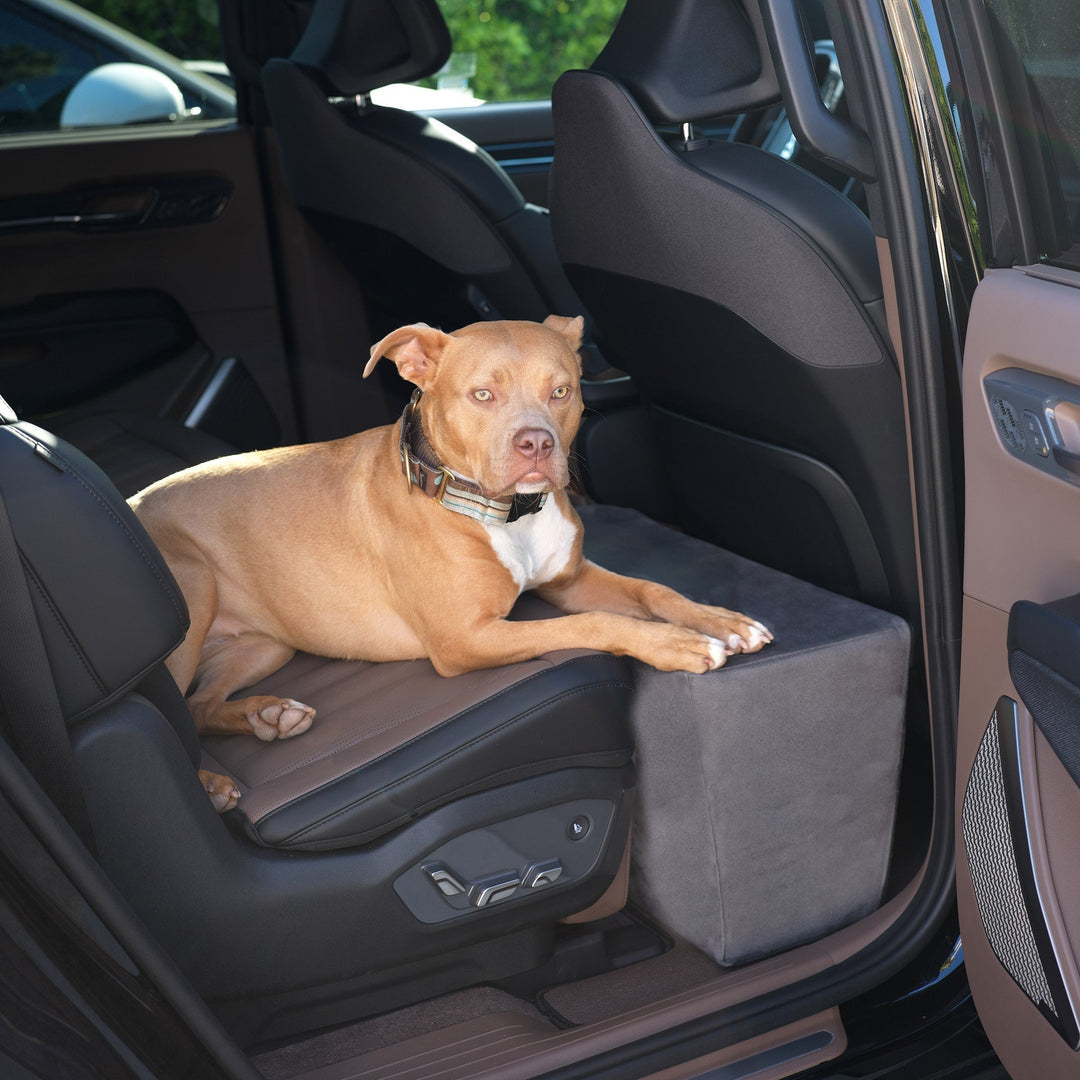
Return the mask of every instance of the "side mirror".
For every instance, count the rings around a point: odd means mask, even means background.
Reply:
[[[182,92],[170,77],[157,69],[137,63],[116,62],[103,65],[88,72],[75,83],[65,101],[60,114],[60,127],[65,129],[177,121],[199,111],[186,109]]]

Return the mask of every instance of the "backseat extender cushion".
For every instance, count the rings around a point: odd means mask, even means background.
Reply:
[[[633,837],[631,898],[671,929],[725,965],[739,964],[817,938],[874,910],[881,902],[890,857],[904,726],[910,628],[900,618],[826,591],[650,521],[635,511],[603,506],[582,507],[586,556],[610,570],[662,582],[699,601],[741,611],[767,624],[776,640],[758,653],[729,658],[725,666],[706,675],[660,672],[635,661],[636,693],[631,717],[637,746],[638,790]]]

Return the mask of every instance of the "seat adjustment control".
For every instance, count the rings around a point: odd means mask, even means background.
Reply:
[[[552,884],[561,877],[564,869],[559,859],[550,859],[530,865],[525,872],[523,882],[526,888],[538,888]]]
[[[516,891],[522,882],[519,872],[515,870],[508,870],[473,882],[469,891],[470,902],[476,907],[481,908],[509,899]]]
[[[449,898],[460,895],[466,892],[466,885],[460,881],[446,865],[440,862],[433,862],[422,866],[422,870],[436,886],[443,895]]]
[[[519,907],[540,909],[556,919],[573,903],[567,894],[583,881],[597,879],[601,874],[600,859],[605,851],[617,803],[610,799],[575,797],[555,806],[546,806],[515,817],[478,826],[430,847],[394,879],[394,893],[412,916],[429,927],[448,922],[507,918]]]

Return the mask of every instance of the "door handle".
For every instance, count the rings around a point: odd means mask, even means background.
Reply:
[[[1080,478],[1080,454],[1068,450],[1063,447],[1055,445],[1052,449],[1052,452],[1055,463],[1061,468]]]
[[[1080,386],[1064,380],[1019,368],[1010,368],[995,372],[984,379],[984,388],[999,438],[1009,453],[1042,471],[1080,486]]]
[[[79,189],[28,200],[11,200],[0,204],[0,229],[11,231],[31,229],[68,229],[91,230],[128,228],[140,225],[152,211],[158,198],[158,191],[148,184],[139,186]]]
[[[21,229],[64,228],[118,228],[138,225],[146,215],[137,213],[107,212],[95,213],[71,213],[8,218],[0,219],[0,229],[16,230]]]
[[[180,181],[166,180],[119,186],[81,188],[37,197],[22,197],[0,200],[0,233],[33,230],[68,229],[93,232],[208,223],[216,219],[224,209],[232,193],[232,184],[223,178],[198,177]]]

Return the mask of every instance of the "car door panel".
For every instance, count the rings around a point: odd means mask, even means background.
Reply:
[[[977,289],[966,341],[963,379],[966,483],[965,597],[957,771],[957,887],[966,961],[976,1005],[1000,1058],[1016,1080],[1079,1076],[1077,1007],[1080,1002],[1080,842],[1076,825],[1080,811],[1080,789],[1051,742],[1068,758],[1071,744],[1080,745],[1080,689],[1072,680],[1075,640],[1080,628],[1055,603],[1080,592],[1080,487],[1065,473],[1048,469],[1045,462],[1071,438],[1043,411],[1034,430],[1022,400],[1001,389],[1001,372],[1023,373],[1029,385],[1055,387],[1059,379],[1080,391],[1080,274],[1034,267],[991,271]]]
[[[0,328],[26,324],[27,312],[55,310],[55,319],[43,318],[37,336],[23,332],[23,361],[28,347],[78,337],[78,322],[97,306],[99,318],[85,362],[108,356],[111,336],[116,354],[135,357],[130,364],[119,361],[112,380],[106,371],[80,378],[91,392],[106,395],[97,405],[111,406],[112,396],[136,375],[151,397],[142,404],[153,411],[165,410],[186,379],[200,378],[207,360],[239,356],[284,437],[294,430],[262,195],[251,131],[241,127],[195,124],[179,127],[14,139],[0,147],[0,222],[0,259],[8,271],[0,277]],[[45,215],[37,223],[24,212],[31,193],[39,207],[51,199],[54,206],[77,205],[92,192],[152,192],[153,204],[144,214],[131,213],[132,200],[120,207],[126,218],[114,223],[57,222]],[[173,311],[174,348],[158,334],[146,333],[141,355],[136,327],[146,328],[135,303],[124,319],[123,295],[155,296],[160,309]],[[33,408],[68,405],[62,386],[49,387],[47,366],[35,391],[27,368],[20,371],[22,388]],[[186,370],[156,381],[145,377],[149,368],[163,367],[183,354]],[[66,365],[77,364],[77,350],[70,350]]]
[[[0,366],[4,397],[22,416],[56,412],[107,392],[127,380],[193,346],[194,330],[180,307],[163,293],[153,290],[121,290],[52,296],[0,312]]]

